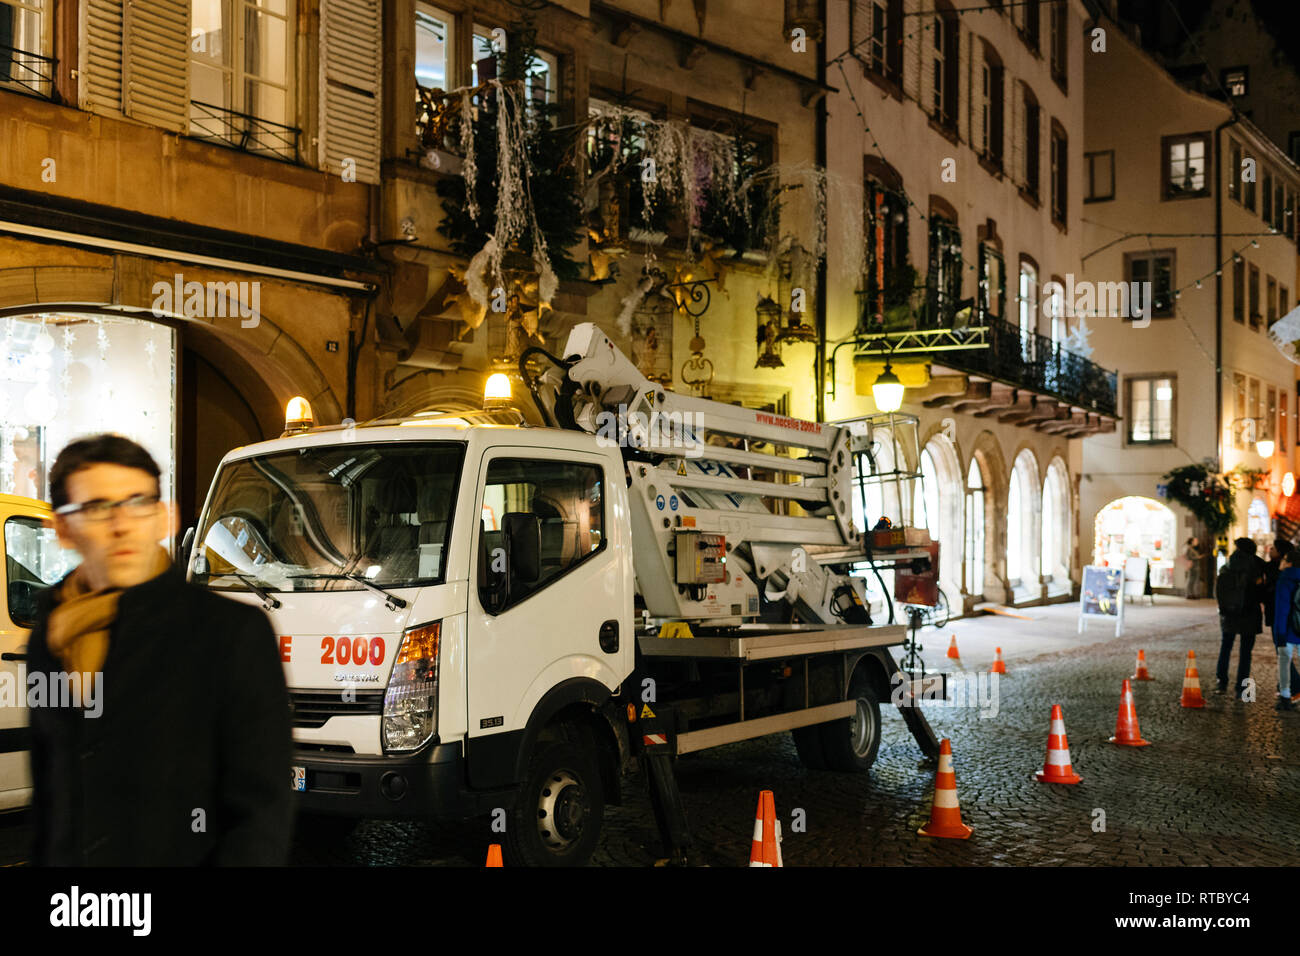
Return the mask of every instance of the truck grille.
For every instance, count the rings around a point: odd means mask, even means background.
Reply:
[[[385,690],[359,690],[352,691],[356,699],[349,701],[344,700],[342,691],[319,691],[289,690],[292,715],[292,723],[295,728],[315,729],[322,726],[333,716],[383,715]]]

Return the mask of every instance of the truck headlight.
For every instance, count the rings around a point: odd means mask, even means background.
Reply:
[[[386,690],[381,734],[384,750],[388,752],[403,752],[416,750],[429,740],[437,731],[437,705],[441,620],[408,629],[404,633]]]

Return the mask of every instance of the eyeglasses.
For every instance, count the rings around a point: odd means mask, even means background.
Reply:
[[[76,516],[79,520],[92,523],[100,523],[108,521],[114,512],[120,509],[125,518],[140,519],[152,517],[160,500],[158,495],[146,495],[140,494],[117,501],[97,499],[75,504],[69,504],[55,509],[55,513],[65,517]]]

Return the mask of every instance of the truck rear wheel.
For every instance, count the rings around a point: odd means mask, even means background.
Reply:
[[[858,674],[850,686],[849,701],[856,701],[856,713],[850,717],[824,723],[813,729],[820,731],[822,749],[828,769],[846,772],[865,772],[870,768],[876,758],[881,736],[881,726],[878,701],[865,676]]]
[[[822,743],[822,725],[811,725],[793,729],[791,733],[800,761],[805,768],[813,770],[823,770],[828,769]]]
[[[593,754],[570,742],[541,742],[534,752],[525,780],[509,819],[506,836],[506,849],[512,864],[531,866],[582,866],[589,862],[599,840],[604,808],[604,795],[598,766]]]

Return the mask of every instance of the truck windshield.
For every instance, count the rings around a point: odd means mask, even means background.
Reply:
[[[358,590],[364,586],[357,578],[383,589],[440,583],[443,579],[456,489],[463,457],[462,444],[425,442],[314,446],[230,462],[218,472],[210,502],[200,525],[191,571],[194,582],[218,589],[275,591]]]

